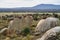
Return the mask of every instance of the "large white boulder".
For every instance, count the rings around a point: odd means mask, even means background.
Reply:
[[[44,27],[46,27],[46,23],[45,19],[41,19],[38,23],[35,29],[35,33],[37,34],[40,34],[42,31],[43,33]]]
[[[51,17],[46,18],[46,21],[49,22],[51,27],[54,27],[59,25],[59,19],[57,18]]]
[[[58,25],[59,23],[59,19],[57,18],[51,17],[49,17],[45,19],[41,19],[38,23],[35,29],[36,34],[40,34],[45,32],[50,29],[56,26],[60,26]]]
[[[54,40],[55,39],[56,40],[56,38],[53,37],[56,37],[59,32],[60,34],[60,26],[56,26],[58,27],[55,27],[49,30],[45,33],[44,34],[41,38],[37,39],[38,40]]]

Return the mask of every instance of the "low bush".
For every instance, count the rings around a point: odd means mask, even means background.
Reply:
[[[27,28],[23,28],[25,29],[21,31],[24,36],[25,36],[29,34],[30,34],[30,28],[26,27]]]

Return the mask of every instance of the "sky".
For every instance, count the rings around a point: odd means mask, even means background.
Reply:
[[[51,4],[60,5],[60,0],[0,0],[0,8],[8,8],[21,7],[32,7],[39,4]]]

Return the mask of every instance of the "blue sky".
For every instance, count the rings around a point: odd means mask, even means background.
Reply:
[[[0,8],[8,8],[21,7],[30,7],[40,4],[51,4],[60,5],[60,0],[0,0]]]

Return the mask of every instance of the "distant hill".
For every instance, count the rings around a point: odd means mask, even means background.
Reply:
[[[33,7],[35,8],[42,9],[60,9],[60,5],[56,5],[50,4],[43,4],[39,5]]]
[[[38,5],[37,5],[33,7],[24,7],[12,8],[0,8],[0,12],[13,12],[11,11],[16,12],[28,12],[26,11],[32,12],[36,12],[34,11],[39,12],[60,12],[60,5],[47,4],[40,4]]]

